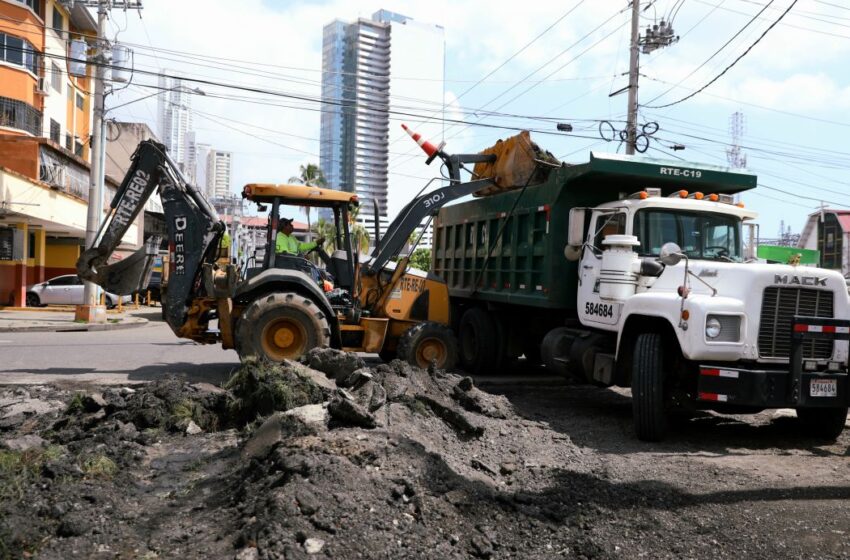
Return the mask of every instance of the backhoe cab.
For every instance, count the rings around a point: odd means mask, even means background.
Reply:
[[[383,261],[383,266],[376,266],[376,256],[359,255],[350,228],[351,209],[360,203],[354,194],[327,189],[297,185],[248,184],[243,190],[243,198],[270,209],[263,261],[245,268],[244,279],[234,292],[235,344],[241,355],[255,355],[274,361],[298,357],[312,347],[326,345],[352,351],[379,353],[385,360],[398,357],[424,367],[433,363],[440,367],[453,367],[457,353],[455,340],[448,326],[448,294],[444,282],[424,272],[407,269],[406,258],[398,263]],[[332,249],[330,254],[320,245],[313,249],[325,268],[318,267],[302,255],[275,254],[275,239],[279,221],[286,213],[285,208],[329,208],[333,214],[334,236],[326,242]],[[392,241],[392,228],[385,239]]]

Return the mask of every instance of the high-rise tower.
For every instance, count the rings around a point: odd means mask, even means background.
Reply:
[[[158,104],[159,136],[168,150],[170,156],[185,173],[188,169],[189,159],[189,133],[192,128],[191,101],[191,91],[178,79],[159,76],[159,88],[163,93],[157,96]]]
[[[325,26],[323,36],[323,67],[320,165],[330,188],[358,193],[363,207],[363,221],[371,221],[372,200],[377,202],[381,216],[394,215],[427,181],[415,177],[429,175],[423,160],[413,148],[400,126],[403,119],[399,111],[423,116],[416,121],[431,118],[424,123],[416,122],[417,131],[437,141],[441,138],[444,97],[443,79],[444,61],[444,36],[442,27],[418,22],[397,13],[381,10],[368,19],[361,18],[351,24],[336,20]],[[402,155],[409,150],[416,155]],[[390,154],[390,145],[397,154]]]

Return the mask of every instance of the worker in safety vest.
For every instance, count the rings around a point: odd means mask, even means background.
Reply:
[[[293,224],[293,220],[289,218],[281,218],[278,228],[275,242],[276,250],[276,254],[284,254],[295,255],[304,254],[317,247],[321,247],[326,240],[322,237],[313,242],[299,242],[292,234],[294,229]]]

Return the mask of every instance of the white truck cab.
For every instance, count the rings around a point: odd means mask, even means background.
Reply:
[[[608,385],[628,377],[632,386],[638,435],[644,439],[660,439],[666,427],[666,409],[672,402],[704,408],[748,412],[774,407],[793,407],[823,434],[830,436],[843,428],[847,413],[847,373],[850,306],[846,282],[839,272],[817,268],[758,262],[749,254],[754,240],[744,241],[746,226],[757,214],[734,203],[731,197],[679,191],[665,198],[652,188],[624,198],[589,209],[573,208],[570,218],[570,239],[566,258],[579,258],[578,319],[595,337],[595,351],[586,361],[593,380]]]

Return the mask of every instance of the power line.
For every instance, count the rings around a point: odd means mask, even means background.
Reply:
[[[427,115],[406,111],[394,110],[385,105],[379,105],[351,102],[344,100],[330,99],[289,92],[272,90],[258,87],[176,75],[163,72],[156,72],[136,69],[135,72],[146,75],[166,78],[215,87],[219,87],[252,93],[303,101],[311,103],[320,103],[379,113],[384,113],[423,119],[428,119]],[[478,122],[472,122],[460,119],[442,118],[438,120],[458,125],[475,126],[498,129],[519,131],[527,129],[524,127],[498,125]],[[72,58],[68,56],[51,54],[42,55],[48,58],[85,63],[94,66],[98,66],[106,68],[122,68],[109,64]],[[537,130],[536,132],[541,134],[562,135],[550,130]],[[581,121],[597,121],[601,119],[573,119]],[[158,89],[164,89],[153,85],[145,85]],[[549,121],[553,118],[547,118],[543,120]],[[518,117],[523,118],[528,118],[528,116]]]
[[[782,22],[782,26],[793,28],[823,35],[846,39],[850,39],[850,36],[811,28],[786,22]],[[728,12],[747,16],[751,16],[752,14],[726,7],[720,8]],[[713,5],[705,0],[693,0],[706,5]]]
[[[756,21],[757,17],[763,13],[775,0],[770,0],[768,4],[766,5],[718,49],[697,67],[686,76],[677,82],[678,83],[665,91],[649,100],[645,106],[649,106],[653,102],[662,97],[674,89],[696,73],[728,46],[739,36],[753,23]]]
[[[656,109],[669,107],[683,102],[693,97],[714,83],[724,75],[727,71],[733,67],[757,45],[766,35],[770,31],[783,19],[799,0],[792,0],[792,2],[788,7],[751,45],[718,75],[702,87],[683,98],[677,101],[670,103],[656,106],[646,105],[646,107]]]
[[[799,113],[774,108],[716,94],[708,93],[704,94],[709,96],[743,105],[749,106],[764,110],[808,120],[850,128],[850,122],[844,122],[831,119],[825,119]],[[641,74],[642,77],[667,85],[672,84],[670,82],[647,75]],[[693,89],[686,86],[678,86],[682,89],[693,91]],[[646,106],[643,108],[655,108]]]
[[[579,44],[616,17],[621,14],[625,10],[620,10],[562,51],[517,82],[512,86],[484,104],[484,107],[498,99],[528,78],[532,76],[559,58],[564,54]],[[544,81],[585,54],[591,49],[617,32],[627,21],[616,28],[596,42],[561,66],[547,76]],[[496,111],[500,109],[531,90],[535,86],[531,86],[516,96],[510,99],[496,108]],[[446,139],[454,138],[473,123],[460,129]],[[396,164],[394,168],[407,162],[415,156]],[[412,147],[408,153],[415,154],[417,149]],[[481,119],[475,122],[480,124]],[[448,130],[455,127],[451,125]]]

